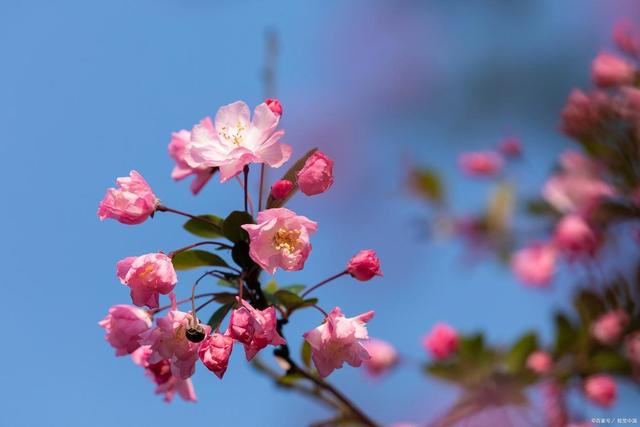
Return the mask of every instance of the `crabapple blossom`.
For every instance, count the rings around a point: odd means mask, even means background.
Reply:
[[[196,394],[191,379],[181,379],[172,375],[169,360],[163,359],[156,363],[150,363],[149,359],[152,353],[151,346],[145,345],[133,352],[131,356],[134,363],[144,368],[147,376],[157,385],[156,390],[156,394],[163,395],[166,402],[171,402],[176,392],[184,401],[196,401]]]
[[[622,310],[615,310],[602,315],[592,324],[591,331],[592,336],[598,341],[603,344],[612,345],[618,342],[622,336],[626,327],[629,322],[629,316]]]
[[[272,167],[280,167],[290,158],[292,150],[290,146],[279,142],[280,138],[284,135],[284,131],[276,130],[280,116],[272,111],[265,102],[257,106],[251,120],[248,106],[242,100],[219,108],[215,120],[215,126],[209,118],[204,119],[192,129],[190,141],[185,144],[184,159],[191,168],[219,167],[221,183],[229,180],[241,172],[245,166],[251,163],[265,163]]]
[[[428,335],[423,338],[423,345],[427,351],[428,350],[432,357],[439,360],[446,358],[457,350],[459,342],[458,332],[450,326],[444,323],[437,323]]]
[[[624,19],[619,21],[618,21],[614,27],[613,34],[614,41],[619,49],[628,54],[636,56],[640,54],[640,29],[629,20]]]
[[[98,217],[102,220],[109,218],[115,219],[121,223],[129,225],[139,224],[143,222],[154,213],[159,204],[159,200],[154,194],[145,180],[137,171],[133,170],[128,177],[123,177],[117,178],[116,183],[119,188],[109,188],[104,198],[99,204]]]
[[[553,245],[541,243],[535,243],[527,247],[521,248],[512,255],[511,264],[511,268],[518,279],[525,284],[536,287],[543,287],[548,285],[555,274],[556,266],[556,250]]]
[[[594,83],[598,86],[603,87],[627,85],[633,83],[635,76],[635,68],[631,63],[613,54],[602,52],[594,59],[592,66],[592,75]]]
[[[469,152],[461,154],[458,159],[459,166],[463,172],[472,177],[492,177],[500,174],[503,167],[503,159],[498,152],[490,151],[480,151],[478,152]]]
[[[333,168],[334,162],[322,152],[318,150],[311,155],[305,162],[303,168],[296,174],[298,186],[305,195],[310,196],[320,194],[325,192],[330,188],[334,181],[333,174]]]
[[[366,281],[371,280],[374,276],[383,276],[380,266],[380,261],[374,250],[362,250],[349,260],[347,271],[351,276],[360,281]]]
[[[575,214],[567,214],[557,223],[555,231],[554,240],[556,247],[560,250],[572,256],[583,254],[593,255],[597,249],[599,241],[595,233],[582,216]]]
[[[608,97],[603,92],[586,93],[575,88],[570,94],[561,115],[562,121],[562,130],[569,136],[579,138],[591,135],[600,127],[603,122],[605,117],[610,109]]]
[[[273,98],[269,98],[264,101],[271,111],[279,117],[282,116],[283,112],[283,108],[279,100]]]
[[[273,198],[278,200],[286,198],[291,192],[295,185],[289,180],[284,179],[276,182],[272,185],[271,190],[271,194]]]
[[[245,224],[241,227],[248,232],[250,240],[250,257],[267,272],[273,275],[278,267],[288,271],[294,271],[301,270],[312,248],[308,237],[317,231],[317,223],[295,213],[285,208],[274,208],[259,212],[257,218],[257,224]]]
[[[528,356],[526,361],[526,365],[529,369],[538,374],[546,374],[550,372],[553,366],[553,361],[550,355],[546,352],[541,350],[537,350],[532,353]]]
[[[506,138],[500,142],[499,146],[499,150],[502,155],[506,157],[517,157],[521,156],[522,152],[522,144],[520,140],[516,138]]]
[[[198,353],[201,343],[195,343],[188,340],[186,336],[186,332],[191,326],[193,322],[193,318],[191,314],[177,310],[170,310],[165,317],[161,317],[156,320],[157,327],[146,332],[143,336],[143,344],[149,345],[152,351],[148,361],[151,363],[157,363],[164,359],[168,359],[170,362],[172,374],[181,379],[186,379],[192,376],[195,371],[195,364],[198,358]],[[205,336],[209,335],[211,327],[207,325],[201,325],[204,331]]]
[[[192,168],[184,159],[186,144],[191,140],[191,132],[186,130],[172,133],[172,138],[168,148],[169,156],[177,163],[172,171],[171,176],[174,180],[179,181],[191,175],[196,175],[191,184],[191,190],[194,195],[199,193],[213,175],[215,168],[203,167]]]
[[[165,295],[172,292],[177,282],[177,276],[170,257],[162,253],[152,253],[139,256],[128,257],[117,262],[117,275],[121,282],[129,287],[133,303],[138,306],[147,306],[150,308],[159,308],[159,294]]]
[[[231,353],[233,348],[233,339],[229,336],[218,333],[214,333],[206,338],[201,344],[198,353],[199,358],[208,369],[221,379],[226,371]]]
[[[362,342],[363,345],[371,358],[364,360],[364,366],[369,374],[373,376],[377,376],[382,374],[394,366],[398,361],[398,355],[396,349],[389,343],[385,341],[377,339],[370,339]]]
[[[257,310],[244,300],[240,300],[241,307],[232,311],[229,327],[225,334],[242,343],[244,347],[247,360],[251,361],[259,351],[269,345],[276,346],[286,344],[286,341],[281,337],[277,331],[277,319],[275,307],[271,306],[263,310]]]
[[[627,358],[635,365],[640,366],[640,331],[635,331],[627,336],[625,339],[625,349]]]
[[[546,380],[540,384],[543,403],[543,409],[546,425],[550,427],[567,427],[568,417],[566,403],[564,397],[564,388],[557,382],[553,380]]]
[[[617,385],[613,378],[604,374],[595,374],[586,378],[583,384],[585,396],[595,404],[606,407],[612,406],[616,399],[617,395]]]
[[[374,312],[370,311],[351,318],[346,318],[339,307],[335,307],[328,315],[321,325],[303,335],[311,348],[312,359],[320,376],[325,377],[335,370],[342,368],[345,362],[353,367],[359,367],[365,360],[369,359],[370,355],[363,344],[363,340],[368,340],[368,333],[366,325],[374,316]]]
[[[112,347],[116,349],[116,356],[121,356],[132,353],[135,350],[140,347],[141,334],[149,329],[152,323],[151,318],[146,311],[130,305],[115,305],[109,309],[107,316],[98,324],[106,330],[106,339]]]

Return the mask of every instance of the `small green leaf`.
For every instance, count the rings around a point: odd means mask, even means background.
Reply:
[[[277,282],[274,280],[270,280],[263,288],[263,290],[264,292],[273,294],[274,293],[278,290]]]
[[[304,340],[302,345],[301,348],[301,359],[304,365],[308,368],[310,368],[311,364],[311,348],[309,343],[305,340]]]
[[[588,325],[606,310],[605,309],[604,304],[600,296],[594,292],[587,290],[583,290],[574,298],[574,305],[584,325]]]
[[[438,173],[434,169],[426,168],[416,168],[411,171],[410,182],[413,189],[416,193],[431,202],[438,204],[442,203],[444,200],[444,187],[441,179]]]
[[[186,222],[183,226],[184,229],[193,234],[201,237],[212,238],[223,236],[223,232],[222,228],[223,222],[222,218],[212,215],[200,215],[197,217],[207,220],[209,223],[202,221],[192,219]]]
[[[560,313],[555,315],[555,337],[554,354],[557,356],[564,354],[572,349],[576,342],[578,335],[576,330],[567,317]]]
[[[248,240],[248,235],[246,231],[240,227],[243,226],[241,225],[254,223],[253,218],[249,213],[242,211],[232,211],[223,222],[223,233],[226,238],[235,243]]]
[[[288,374],[282,376],[277,379],[277,383],[280,385],[285,386],[289,386],[296,382],[297,381],[303,378],[301,375],[297,374]]]
[[[286,290],[280,289],[274,293],[274,297],[286,308],[289,313],[293,312],[294,310],[315,305],[318,300],[317,298],[303,299],[296,294]]]
[[[281,288],[282,290],[286,290],[295,294],[297,294],[299,295],[301,291],[302,291],[307,287],[304,285],[297,284],[293,285],[289,285]]]
[[[214,301],[224,304],[229,304],[233,305],[236,302],[237,294],[233,293],[225,292],[220,292],[222,293],[217,293],[214,297]]]
[[[211,327],[213,331],[216,331],[226,316],[233,306],[230,302],[229,304],[225,304],[221,306],[213,313],[211,317],[207,323]]]
[[[505,358],[505,363],[507,371],[511,373],[516,373],[522,371],[525,365],[527,358],[538,346],[536,334],[532,332],[524,335],[515,343]]]
[[[475,334],[473,335],[461,337],[459,346],[458,353],[461,359],[472,360],[476,359],[479,357],[481,357],[484,352],[484,339],[482,334]]]
[[[173,256],[172,261],[173,265],[176,270],[187,270],[205,266],[229,266],[220,256],[203,250],[190,250],[188,251],[180,252]]]
[[[624,374],[628,373],[630,367],[628,361],[621,355],[617,352],[612,350],[601,350],[593,355],[590,361],[590,367],[593,372],[610,372]]]
[[[274,208],[278,208],[284,206],[287,201],[294,195],[298,188],[296,175],[303,167],[307,159],[317,151],[317,147],[310,150],[295,163],[285,174],[280,180],[287,180],[293,183],[295,185],[285,199],[276,199],[270,194],[267,200],[266,207],[267,209]]]

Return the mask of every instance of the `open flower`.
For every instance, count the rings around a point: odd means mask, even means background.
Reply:
[[[469,152],[461,154],[458,159],[459,166],[463,172],[472,177],[492,177],[498,175],[502,170],[504,162],[499,153],[492,151],[481,151],[479,152]]]
[[[172,292],[177,282],[177,276],[170,258],[162,253],[152,253],[141,256],[125,258],[117,263],[117,275],[121,282],[129,287],[133,303],[138,306],[147,306],[151,308],[159,308],[159,294],[165,295]]]
[[[251,361],[259,351],[269,345],[276,346],[286,344],[286,342],[279,334],[276,329],[277,323],[277,319],[275,307],[271,306],[263,310],[258,310],[242,299],[241,307],[233,311],[231,317],[229,327],[225,334],[242,343],[244,347],[247,360]]]
[[[109,188],[104,198],[99,204],[98,217],[102,220],[109,218],[115,219],[121,223],[130,225],[142,223],[150,216],[154,213],[159,203],[158,199],[142,176],[137,171],[133,170],[128,177],[123,177],[117,178],[116,183],[119,188]]]
[[[543,287],[548,286],[554,275],[556,270],[556,260],[557,256],[555,247],[551,244],[535,243],[527,247],[518,250],[512,255],[511,264],[511,268],[518,279],[525,284],[536,287]]]
[[[569,95],[564,108],[561,113],[563,132],[572,137],[576,138],[580,138],[592,135],[598,131],[611,108],[609,98],[603,92],[599,91],[591,93],[586,93],[580,90],[574,89]]]
[[[616,399],[617,395],[617,386],[614,380],[610,376],[602,374],[597,374],[588,377],[584,383],[584,392],[587,398],[597,405],[607,407],[612,406]]]
[[[596,340],[603,344],[612,345],[618,342],[622,336],[629,322],[629,316],[622,310],[614,310],[600,316],[593,324],[591,328],[591,334]]]
[[[191,184],[191,190],[194,195],[199,193],[213,175],[215,169],[213,168],[200,166],[195,168],[191,167],[184,159],[185,147],[191,138],[191,132],[184,130],[172,133],[172,138],[168,148],[169,154],[176,164],[171,174],[172,178],[177,181],[181,180],[191,175],[196,175]]]
[[[152,353],[151,347],[146,345],[139,348],[131,355],[134,363],[144,368],[147,376],[157,385],[156,390],[156,394],[163,395],[166,402],[171,402],[176,392],[183,400],[195,402],[196,398],[195,391],[191,379],[181,379],[172,375],[169,361],[165,359],[155,363],[150,363],[149,359]]]
[[[353,277],[361,281],[367,281],[376,276],[383,276],[382,272],[380,268],[380,261],[374,250],[362,250],[349,261],[347,268],[348,273]]]
[[[233,348],[233,340],[231,337],[218,333],[214,333],[203,341],[199,349],[198,354],[200,359],[206,367],[221,379],[226,371],[231,353]]]
[[[141,334],[149,329],[152,323],[151,318],[146,311],[130,305],[115,305],[109,309],[108,315],[98,324],[106,330],[106,339],[112,347],[116,349],[116,356],[122,356],[131,353],[140,347]]]
[[[239,101],[220,108],[217,113],[214,125],[208,117],[192,129],[190,141],[185,145],[184,159],[189,166],[195,168],[220,167],[221,182],[225,182],[242,171],[245,165],[252,163],[265,163],[272,167],[279,167],[290,158],[292,150],[290,146],[279,142],[285,131],[276,130],[280,116],[272,111],[266,103],[258,105],[251,120],[248,106],[243,102]]]
[[[325,377],[336,369],[340,369],[345,362],[354,367],[360,367],[363,361],[369,359],[370,355],[364,346],[362,341],[368,339],[368,332],[365,324],[372,319],[375,313],[371,311],[364,313],[352,318],[345,318],[339,307],[335,307],[329,314],[321,325],[303,335],[311,348],[313,362],[320,376]]]
[[[580,215],[574,214],[567,214],[556,225],[554,240],[556,247],[567,254],[571,257],[582,255],[594,255],[598,247],[599,241],[596,234],[585,220]]]
[[[301,270],[312,248],[308,237],[317,231],[317,223],[284,208],[276,208],[259,212],[257,219],[257,224],[246,224],[241,227],[248,232],[250,240],[250,256],[254,261],[270,274],[274,274],[277,268],[289,271]]]
[[[433,328],[429,334],[424,338],[423,343],[426,350],[428,350],[433,357],[438,360],[446,358],[457,350],[459,342],[458,332],[450,326],[444,323],[438,323]]]
[[[396,349],[389,343],[385,341],[377,339],[371,339],[361,342],[371,357],[368,359],[364,360],[364,365],[368,373],[373,376],[378,376],[384,373],[393,367],[397,363],[399,358]]]
[[[306,160],[304,166],[296,175],[298,186],[303,193],[308,196],[316,195],[326,192],[332,185],[334,180],[333,175],[333,160],[320,151],[316,151]]]

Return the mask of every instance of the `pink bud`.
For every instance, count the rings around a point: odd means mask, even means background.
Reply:
[[[233,340],[231,337],[217,333],[215,333],[206,338],[199,348],[198,353],[199,357],[205,366],[217,376],[221,379],[226,371],[228,363],[233,347]]]
[[[553,362],[551,356],[547,352],[540,350],[534,352],[529,355],[526,361],[526,365],[529,369],[538,374],[546,374],[550,372],[553,366]]]
[[[613,378],[607,375],[597,374],[587,378],[584,383],[584,392],[587,398],[597,405],[607,407],[612,406],[616,399],[617,395],[617,386]]]
[[[516,138],[507,138],[500,142],[499,149],[502,155],[506,157],[519,157],[522,153],[522,145],[520,140]]]
[[[141,334],[150,329],[152,323],[150,317],[147,312],[134,306],[124,305],[117,305],[110,308],[108,315],[98,324],[106,330],[106,339],[112,347],[116,349],[116,356],[120,356],[132,353],[140,347],[141,338]]]
[[[310,196],[320,194],[326,191],[330,188],[334,181],[333,174],[333,161],[321,151],[315,151],[306,161],[303,167],[297,174],[297,180],[299,188],[305,195]]]
[[[594,60],[592,64],[592,77],[595,84],[601,87],[619,86],[632,84],[635,78],[635,70],[634,65],[615,55],[602,52]]]
[[[269,98],[264,101],[272,112],[278,116],[282,116],[283,112],[283,108],[279,100],[274,98]]]
[[[280,180],[275,182],[271,188],[271,193],[274,199],[278,200],[286,198],[290,193],[294,186],[292,182],[288,180]]]
[[[536,243],[517,251],[512,255],[511,264],[511,268],[518,279],[526,285],[537,287],[547,287],[555,274],[556,266],[556,250],[551,244]]]
[[[489,151],[484,151],[480,152],[469,152],[461,154],[458,159],[459,166],[463,172],[472,177],[492,177],[498,175],[502,171],[503,165],[503,159],[497,152]]]
[[[556,247],[572,256],[583,254],[593,255],[597,249],[599,241],[595,233],[587,223],[580,215],[574,214],[568,214],[561,219],[556,226],[554,241],[555,241]]]
[[[570,93],[564,108],[561,113],[562,121],[562,130],[568,135],[572,137],[578,138],[590,135],[597,131],[610,107],[609,99],[606,94],[600,92],[596,92],[588,94],[576,89]]]
[[[371,279],[375,276],[383,276],[382,272],[380,268],[380,261],[374,250],[362,250],[349,261],[347,268],[348,273],[357,280],[363,281],[367,281]]]
[[[388,342],[376,339],[372,339],[361,342],[370,356],[369,360],[364,360],[364,365],[370,375],[377,376],[382,374],[392,368],[398,361],[398,354],[394,347]]]
[[[616,310],[604,314],[599,317],[592,326],[591,329],[592,336],[598,341],[603,344],[610,345],[617,343],[622,336],[626,327],[629,322],[629,316],[622,310]]]
[[[459,340],[457,331],[447,324],[441,323],[437,323],[433,328],[429,334],[423,339],[423,345],[431,354],[436,359],[444,359],[456,351],[458,347]]]
[[[613,32],[613,39],[619,49],[631,55],[636,55],[640,54],[640,29],[627,19],[623,19],[616,23]]]
[[[136,171],[131,171],[129,177],[121,177],[116,180],[118,188],[109,188],[104,198],[99,204],[98,215],[101,220],[108,218],[115,219],[121,223],[130,225],[142,223],[150,216],[154,213],[159,203],[158,199],[142,176]]]

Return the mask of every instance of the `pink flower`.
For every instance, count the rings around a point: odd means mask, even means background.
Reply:
[[[242,306],[232,312],[230,324],[226,334],[232,338],[242,343],[244,347],[247,360],[252,360],[259,351],[269,345],[276,346],[286,344],[286,341],[281,337],[277,331],[277,320],[275,307],[271,306],[263,310],[257,310],[245,301],[241,301]]]
[[[588,377],[584,383],[584,392],[587,398],[597,405],[607,407],[612,406],[616,399],[617,395],[617,386],[614,380],[610,376],[602,374],[597,374]]]
[[[555,274],[556,266],[556,249],[550,244],[535,243],[528,247],[523,248],[515,252],[512,256],[511,263],[511,267],[514,273],[520,281],[527,285],[538,287],[544,287],[548,285]]]
[[[640,31],[630,20],[624,19],[617,22],[613,31],[613,39],[619,49],[631,55],[640,55]]]
[[[627,357],[634,365],[640,366],[640,331],[635,331],[627,336],[625,339],[625,349]]]
[[[548,380],[541,383],[540,387],[543,400],[543,409],[545,421],[545,425],[549,427],[567,427],[568,418],[567,407],[565,399],[565,389],[557,381]]]
[[[334,161],[320,151],[316,151],[306,160],[304,166],[297,174],[297,182],[300,189],[305,195],[310,196],[323,193],[329,189],[334,182],[333,173]]]
[[[364,365],[370,375],[377,376],[382,374],[394,366],[398,361],[398,354],[394,347],[389,343],[385,341],[376,339],[372,339],[361,342],[371,357],[368,359],[364,360]]]
[[[551,357],[547,352],[540,350],[535,351],[529,355],[526,361],[526,365],[529,369],[538,374],[546,374],[550,372],[553,366],[553,361]]]
[[[595,233],[587,223],[580,215],[574,214],[567,214],[557,223],[555,231],[554,241],[557,248],[567,253],[571,256],[582,255],[580,254],[594,255],[599,245],[599,240]]]
[[[283,112],[283,108],[279,100],[273,98],[269,98],[264,101],[265,103],[273,113],[279,117],[282,116]]]
[[[548,179],[543,189],[543,197],[548,202],[557,210],[564,213],[573,212],[588,214],[599,204],[601,200],[614,195],[614,190],[605,182],[599,179],[572,175],[555,175]]]
[[[383,276],[382,272],[380,268],[380,261],[374,250],[362,250],[352,258],[348,263],[347,270],[350,275],[360,281],[367,281],[371,279],[375,276]]]
[[[219,108],[215,121],[215,128],[209,117],[203,120],[192,129],[190,141],[185,145],[184,159],[190,167],[197,168],[220,167],[221,182],[225,182],[242,171],[245,165],[252,163],[265,163],[272,167],[280,167],[290,158],[292,150],[290,146],[279,142],[280,138],[284,135],[284,131],[276,130],[280,117],[272,111],[266,103],[258,105],[251,120],[248,106],[243,102],[239,101]]]
[[[241,227],[248,232],[250,240],[250,256],[254,261],[270,274],[274,274],[277,268],[281,268],[287,271],[294,271],[301,270],[312,248],[308,237],[317,231],[317,223],[284,208],[276,208],[259,212],[257,218],[257,224],[246,224]]]
[[[199,193],[200,191],[213,175],[215,169],[207,167],[201,167],[193,168],[186,162],[184,157],[186,144],[190,141],[191,136],[191,132],[184,130],[172,133],[172,139],[168,148],[170,157],[175,160],[176,164],[171,175],[174,180],[179,181],[191,175],[196,175],[191,184],[191,190],[194,195]]]
[[[506,157],[517,157],[521,156],[522,152],[522,145],[520,140],[516,138],[506,138],[500,142],[499,149],[501,154]]]
[[[157,327],[146,332],[143,336],[143,344],[150,345],[152,351],[148,361],[153,364],[165,359],[170,360],[171,370],[172,374],[181,379],[186,379],[192,376],[195,371],[195,364],[198,358],[198,351],[202,343],[195,343],[188,340],[185,333],[189,329],[193,322],[191,314],[176,310],[170,310],[166,316],[156,319]],[[201,325],[204,330],[205,336],[208,336],[211,331],[211,327],[207,325]]]
[[[214,333],[203,341],[198,352],[199,358],[208,369],[221,379],[226,371],[231,353],[233,348],[233,340],[231,337],[218,333]]]
[[[463,172],[472,177],[492,177],[500,174],[503,167],[503,159],[498,153],[491,151],[481,151],[479,152],[469,152],[461,154],[458,159],[459,166]]]
[[[601,125],[610,110],[609,99],[605,93],[598,92],[587,94],[579,90],[573,90],[570,94],[566,104],[561,114],[562,120],[562,128],[565,133],[572,137],[579,138],[591,135],[596,132]]]
[[[446,358],[457,350],[459,342],[458,332],[450,326],[444,323],[438,323],[433,328],[429,334],[423,339],[423,345],[430,353],[434,358],[439,360]]]
[[[283,199],[287,197],[290,193],[294,186],[292,182],[288,180],[280,180],[275,182],[271,188],[271,193],[274,199]]]
[[[172,292],[177,282],[177,276],[170,258],[162,253],[151,253],[142,256],[125,258],[117,263],[117,275],[121,282],[129,287],[133,303],[138,306],[147,306],[151,308],[159,308],[159,294],[165,295]]]
[[[361,341],[369,339],[366,325],[374,316],[374,312],[370,311],[351,318],[345,318],[339,307],[335,307],[329,314],[321,325],[303,335],[311,348],[313,362],[320,376],[325,377],[335,370],[342,368],[345,362],[353,367],[360,367],[363,362],[371,357]]]
[[[629,322],[629,316],[622,310],[615,310],[601,315],[594,323],[591,328],[591,334],[596,340],[603,344],[612,345],[618,342],[622,336],[626,327]]]
[[[125,305],[115,305],[109,309],[108,315],[98,324],[106,330],[106,339],[112,347],[116,349],[116,356],[121,356],[132,353],[135,350],[140,347],[141,334],[149,329],[152,323],[151,318],[145,311],[133,306]]]
[[[117,178],[116,182],[119,189],[109,188],[104,198],[99,204],[98,217],[102,220],[109,218],[115,219],[121,223],[130,225],[142,223],[153,214],[159,203],[158,199],[142,176],[135,170],[130,172],[130,176]]]
[[[147,345],[139,348],[132,354],[132,360],[138,365],[143,367],[148,377],[157,385],[156,394],[164,395],[164,400],[170,403],[176,393],[185,401],[196,401],[196,396],[191,379],[181,379],[176,377],[171,374],[170,362],[166,359],[155,363],[150,363],[149,359],[152,353],[151,347]]]
[[[633,65],[627,61],[615,55],[603,52],[598,55],[594,60],[592,64],[592,77],[595,84],[601,87],[619,86],[632,84],[635,78],[635,69]]]

